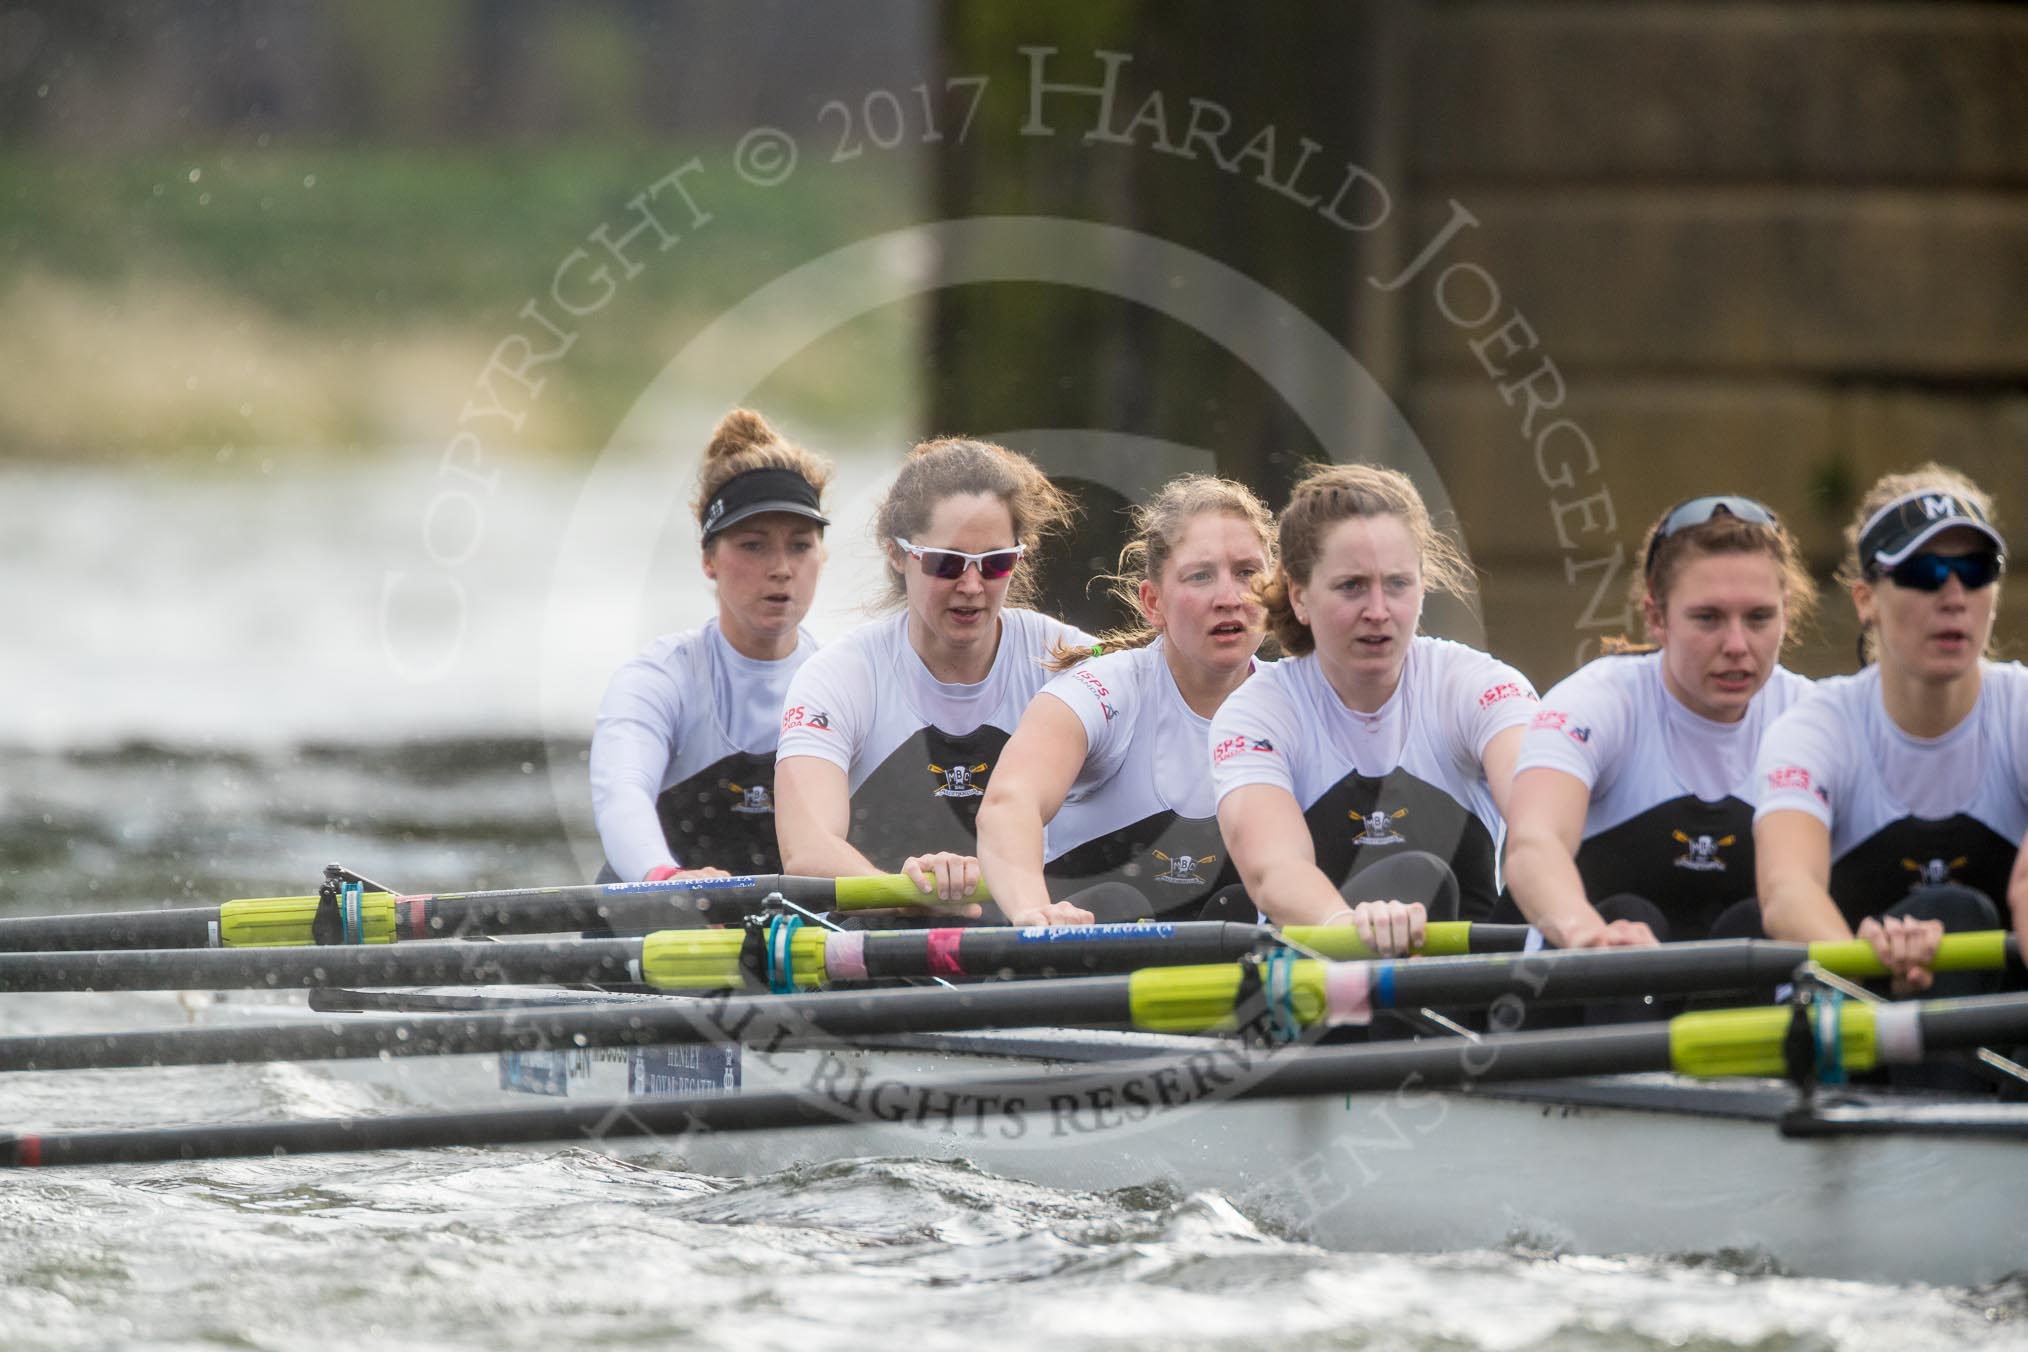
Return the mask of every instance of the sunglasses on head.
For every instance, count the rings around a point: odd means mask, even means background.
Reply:
[[[1914,554],[1883,572],[1899,587],[1926,592],[1938,592],[1945,586],[1949,577],[1955,574],[1966,590],[1976,591],[1994,583],[2004,570],[2004,560],[1997,552],[1986,551],[1962,555]]]
[[[920,546],[900,537],[894,537],[896,545],[909,555],[918,559],[923,575],[943,580],[956,580],[962,577],[968,567],[976,566],[982,579],[988,581],[999,580],[1010,576],[1025,552],[1025,545],[1018,544],[1010,548],[979,553],[972,553],[940,548]]]
[[[1657,528],[1648,548],[1643,571],[1652,572],[1657,552],[1663,541],[1682,530],[1705,523],[1721,512],[1743,522],[1771,527],[1777,525],[1777,518],[1771,509],[1752,499],[1738,496],[1716,495],[1695,498],[1684,502],[1671,509]]]

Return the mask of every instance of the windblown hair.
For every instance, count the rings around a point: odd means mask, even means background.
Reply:
[[[1997,528],[1999,524],[1992,497],[1964,473],[1931,460],[1910,471],[1885,475],[1875,482],[1861,500],[1843,533],[1844,553],[1833,580],[1849,592],[1859,582],[1870,582],[1859,554],[1859,540],[1866,523],[1885,506],[1899,498],[1925,490],[1937,490],[1958,495],[1976,505]],[[1862,666],[1878,658],[1878,637],[1871,626],[1864,626],[1858,640],[1859,656]],[[1989,637],[1985,656],[1992,657],[1996,651],[1994,641]]]
[[[1313,467],[1295,484],[1290,501],[1278,520],[1277,552],[1280,566],[1260,591],[1271,631],[1287,654],[1300,657],[1315,650],[1314,638],[1308,626],[1297,620],[1289,598],[1291,581],[1308,585],[1327,533],[1343,520],[1392,516],[1400,520],[1417,546],[1423,582],[1427,591],[1450,594],[1469,604],[1475,601],[1476,585],[1471,567],[1457,541],[1435,525],[1414,483],[1401,471],[1365,464],[1327,464]]]
[[[784,440],[757,411],[738,407],[725,415],[715,428],[699,472],[697,493],[690,506],[701,527],[710,504],[724,486],[740,474],[762,469],[784,469],[804,477],[816,491],[820,502],[836,471],[831,461]]]
[[[1676,531],[1657,546],[1652,571],[1635,574],[1629,590],[1631,609],[1642,617],[1643,642],[1637,644],[1625,635],[1605,639],[1601,646],[1606,655],[1655,651],[1658,645],[1645,604],[1651,597],[1656,609],[1665,613],[1671,591],[1684,569],[1696,559],[1719,555],[1765,554],[1774,562],[1781,581],[1785,628],[1782,648],[1788,649],[1815,616],[1820,592],[1805,563],[1797,539],[1778,518],[1773,526],[1741,520],[1729,514],[1715,514],[1705,521]],[[1636,559],[1645,561],[1666,513],[1645,531]]]
[[[1274,559],[1274,518],[1250,488],[1229,479],[1191,473],[1168,482],[1151,502],[1132,508],[1133,539],[1121,550],[1117,572],[1107,577],[1111,594],[1132,612],[1140,612],[1140,584],[1146,580],[1160,588],[1165,567],[1189,526],[1201,515],[1215,513],[1245,521],[1253,530],[1271,567]],[[1098,647],[1105,652],[1144,647],[1159,635],[1145,620],[1141,624],[1101,634]],[[1094,649],[1056,645],[1046,665],[1050,671],[1062,672],[1094,655]]]
[[[1027,546],[1027,554],[1014,573],[1006,599],[1011,604],[1028,604],[1035,596],[1032,564],[1044,538],[1061,530],[1075,512],[1074,503],[1029,459],[994,443],[963,438],[939,438],[917,444],[909,453],[900,473],[875,513],[873,531],[882,555],[892,560],[894,538],[919,539],[941,501],[954,496],[988,494],[1003,502],[1012,520],[1016,543]],[[906,603],[906,584],[902,571],[889,563],[887,601],[891,606]]]

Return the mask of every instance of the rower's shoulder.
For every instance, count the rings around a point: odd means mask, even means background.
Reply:
[[[892,659],[898,645],[906,645],[905,615],[892,615],[870,620],[819,646],[814,638],[799,630],[810,651],[797,670],[795,680],[835,678],[846,673],[872,673],[884,659]]]
[[[1059,646],[1087,649],[1099,640],[1077,626],[1060,619],[1025,607],[1005,606],[1000,613],[1005,643],[1012,647],[1047,660]]]
[[[1544,704],[1555,708],[1569,702],[1616,698],[1631,704],[1661,686],[1659,674],[1661,655],[1659,651],[1602,654],[1594,657],[1552,685],[1543,695]]]

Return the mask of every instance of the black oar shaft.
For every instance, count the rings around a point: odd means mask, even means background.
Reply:
[[[883,1093],[881,1082],[850,1075],[836,1058],[816,1054],[806,1083],[798,1090],[452,1113],[254,1124],[0,1136],[0,1166],[26,1167],[549,1141],[638,1137],[866,1123],[912,1125],[933,1131],[963,1131],[976,1125],[1031,1134],[1040,1142],[1068,1122],[1082,1132],[1116,1120],[1131,1089],[1146,1101],[1173,1107],[1209,1099],[1264,1099],[1462,1085],[1483,1079],[1512,1080],[1666,1068],[1670,1056],[1667,1024],[1564,1033],[1517,1034],[1492,1043],[1421,1042],[1307,1050],[1282,1057],[1228,1043],[1178,1057],[1079,1068],[1075,1075],[1019,1073],[945,1078],[900,1086],[907,1092]]]
[[[148,910],[108,913],[0,918],[0,952],[35,952],[77,950],[202,948],[212,945],[221,910],[217,906],[166,910]]]
[[[468,985],[502,983],[621,983],[639,980],[634,968],[641,946],[638,939],[510,943],[429,942],[395,945],[274,949],[117,950],[76,952],[0,953],[0,992],[70,991],[299,989],[349,985]]]
[[[1128,982],[1123,978],[1078,978],[1049,983],[1047,1006],[1038,1006],[1034,985],[1001,985],[746,997],[712,1000],[674,998],[478,1014],[450,1014],[92,1034],[22,1035],[0,1038],[0,1071],[83,1069],[286,1060],[317,1060],[709,1042],[771,1045],[806,1037],[848,1038],[878,1033],[1026,1027],[1045,1020],[1080,1027],[1129,1027],[1133,1021]]]
[[[867,933],[864,939],[866,974],[869,978],[909,978],[935,976],[990,976],[1003,972],[1025,975],[1064,975],[1080,973],[1123,973],[1149,966],[1169,966],[1232,961],[1260,948],[1265,932],[1261,926],[1227,922],[1188,922],[1161,926],[1117,925],[1038,930],[990,927],[937,931],[906,930]]]
[[[1810,954],[1808,944],[1764,941],[1685,943],[1647,949],[1544,950],[1533,954],[1420,959],[1394,964],[1391,972],[1392,1004],[1399,1007],[1446,1004],[1475,1009],[1506,999],[1554,1001],[1649,995],[1666,996],[1770,989],[1789,979]]]

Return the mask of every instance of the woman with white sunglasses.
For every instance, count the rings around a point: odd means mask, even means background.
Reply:
[[[1931,966],[1943,931],[1994,928],[2002,922],[1996,901],[2005,897],[2016,933],[2028,932],[2028,879],[2018,862],[2028,825],[2028,668],[1989,660],[2006,543],[1994,524],[1989,497],[1961,473],[1934,464],[1883,478],[1870,489],[1846,535],[1849,552],[1838,579],[1848,586],[1862,627],[1861,657],[1874,659],[1859,674],[1827,679],[1769,729],[1756,768],[1761,793],[1755,820],[1761,920],[1768,936],[1791,940],[1861,938],[1869,940],[1904,991],[1931,989]]]
[[[1091,635],[1016,604],[1033,590],[1024,561],[1070,515],[1070,502],[1028,459],[991,443],[947,437],[915,446],[876,514],[875,529],[888,561],[889,599],[899,613],[862,626],[814,656],[791,681],[783,713],[776,776],[776,824],[785,872],[833,877],[900,871],[945,903],[965,897],[980,880],[974,820],[1003,748],[1031,698],[1052,675],[1044,664],[1059,646],[1091,646]]]

